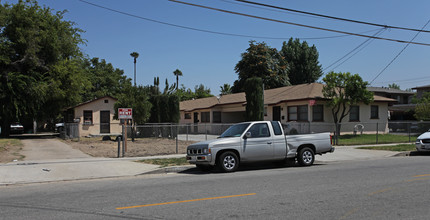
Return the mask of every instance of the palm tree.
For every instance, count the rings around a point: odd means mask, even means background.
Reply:
[[[179,76],[183,76],[182,72],[178,69],[176,69],[173,73],[176,77],[176,89],[178,89],[179,83],[178,84]]]
[[[139,56],[139,53],[135,52],[133,52],[129,55],[134,58],[134,86],[136,86],[136,61]]]
[[[220,89],[221,95],[231,94],[232,92],[230,84],[225,84],[222,86],[220,86]]]
[[[179,86],[179,76],[182,76],[182,72],[178,69],[177,68],[174,72],[173,70],[173,75],[177,76],[176,77],[176,90],[178,90]]]

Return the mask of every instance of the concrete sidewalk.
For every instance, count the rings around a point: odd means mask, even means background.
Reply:
[[[34,155],[28,157],[27,160],[14,162],[5,164],[0,164],[0,185],[5,185],[35,183],[91,179],[118,177],[133,176],[148,173],[165,173],[166,169],[175,170],[174,168],[160,168],[160,166],[141,163],[134,161],[146,159],[185,157],[184,154],[144,157],[122,158],[93,158],[78,151],[63,143],[50,142],[38,143],[36,139],[36,142],[25,142],[26,146],[33,146],[23,148],[26,155]],[[327,163],[341,161],[366,160],[380,159],[397,155],[400,152],[365,150],[355,149],[360,146],[337,146],[335,152],[316,156],[316,163]],[[185,166],[176,169],[177,171],[187,169],[195,166]],[[58,146],[51,150],[56,151],[55,155],[50,150],[46,150],[54,146]]]
[[[160,169],[160,166],[156,165],[146,164],[134,161],[145,159],[184,157],[186,155],[168,155],[166,156],[143,157],[133,158],[78,158],[74,159],[44,160],[22,161],[15,162],[4,164],[0,164],[0,185],[35,183],[76,180],[106,178],[115,177],[133,176],[156,171]]]

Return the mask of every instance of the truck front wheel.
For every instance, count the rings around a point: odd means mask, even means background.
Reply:
[[[315,157],[314,153],[312,149],[308,147],[304,147],[299,151],[298,158],[297,158],[300,165],[303,166],[310,166],[314,163]]]
[[[218,160],[218,164],[219,168],[225,172],[232,172],[236,171],[239,165],[239,161],[237,155],[234,153],[230,151],[228,151],[221,154]]]

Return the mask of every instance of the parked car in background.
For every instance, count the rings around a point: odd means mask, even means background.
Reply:
[[[58,123],[56,123],[55,126],[55,132],[60,133],[64,131],[64,123],[62,122]]]
[[[24,133],[24,127],[18,122],[14,122],[16,123],[12,123],[10,126],[10,133],[13,134],[20,134]]]
[[[416,143],[416,147],[417,151],[425,151],[430,152],[430,130],[420,135],[417,139],[415,145]]]

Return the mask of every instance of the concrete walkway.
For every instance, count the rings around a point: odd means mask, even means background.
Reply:
[[[141,163],[134,161],[145,159],[185,157],[185,154],[159,156],[126,158],[97,158],[91,157],[73,148],[57,139],[28,139],[23,141],[24,145],[22,154],[26,156],[25,160],[4,164],[0,164],[0,185],[35,183],[58,181],[64,181],[116,177],[133,176],[146,173],[165,172],[165,169],[160,169],[160,166]],[[366,150],[356,149],[357,146],[338,146],[334,152],[316,156],[316,163],[327,163],[339,161],[358,160],[368,160],[384,158],[394,156],[400,152]],[[193,166],[186,166],[181,168],[176,168],[178,170],[182,170]],[[166,168],[171,169],[176,170],[173,168]]]

